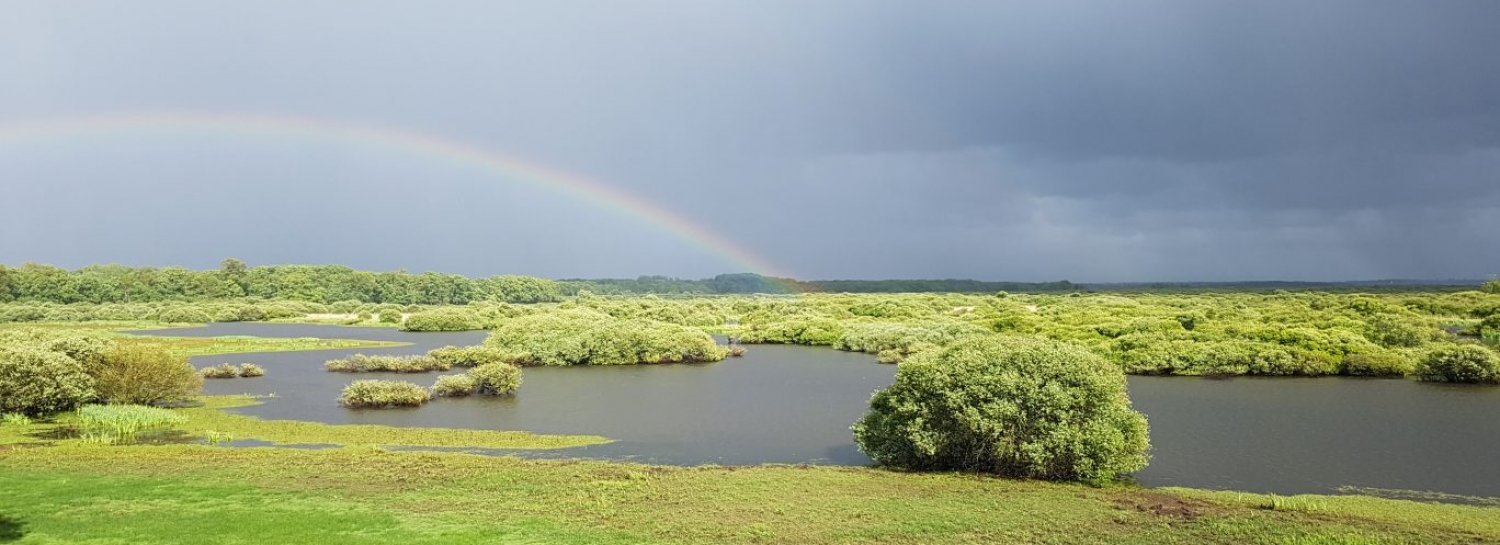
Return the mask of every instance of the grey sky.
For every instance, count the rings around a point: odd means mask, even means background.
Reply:
[[[253,113],[349,121],[447,137],[586,175],[678,212],[801,278],[969,277],[987,279],[1091,281],[1486,277],[1500,270],[1500,38],[1500,1],[887,2],[856,0],[756,2],[81,2],[8,0],[0,5],[0,124],[158,110]],[[746,268],[628,214],[427,158],[341,144],[272,137],[156,132],[55,139],[0,139],[0,262],[43,261],[71,267],[98,262],[209,267],[228,255],[254,263],[339,263],[364,268],[585,277],[661,274],[696,277]]]

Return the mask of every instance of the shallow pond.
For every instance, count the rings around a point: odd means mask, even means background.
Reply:
[[[486,333],[406,333],[390,329],[307,325],[238,323],[140,333],[181,336],[256,335],[266,337],[311,337],[403,341],[413,345],[375,349],[223,355],[192,358],[195,366],[252,361],[267,368],[266,377],[205,381],[208,394],[277,394],[263,404],[235,411],[273,419],[604,435],[617,441],[611,444],[546,452],[541,456],[596,457],[668,464],[824,463],[857,465],[870,463],[853,445],[849,426],[864,413],[870,393],[891,383],[896,366],[877,364],[871,356],[810,347],[753,345],[746,356],[714,364],[605,367],[527,368],[521,392],[506,398],[439,399],[419,409],[345,410],[334,402],[343,386],[358,378],[397,378],[429,385],[438,374],[334,374],[323,370],[323,361],[355,353],[416,354],[445,345],[478,344]],[[1400,380],[1249,378],[1222,380],[1176,377],[1131,377],[1129,390],[1137,408],[1149,416],[1154,453],[1151,465],[1136,476],[1143,484],[1284,493],[1332,492],[1343,486],[1430,491],[1500,497],[1500,388],[1429,384]]]

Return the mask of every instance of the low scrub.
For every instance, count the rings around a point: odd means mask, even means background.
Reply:
[[[514,365],[503,363],[492,363],[476,367],[468,373],[474,380],[479,393],[493,395],[509,394],[519,389],[523,379],[521,369]]]
[[[491,363],[508,363],[505,359],[505,353],[499,350],[482,346],[468,346],[462,347],[446,346],[429,351],[427,355],[437,359],[451,366],[470,367]]]
[[[337,372],[378,372],[417,373],[448,370],[452,365],[440,359],[428,355],[392,356],[356,354],[347,358],[330,360],[325,363],[325,368],[330,371]]]
[[[1500,384],[1500,357],[1492,350],[1479,345],[1469,344],[1454,344],[1433,349],[1426,354],[1418,365],[1416,370],[1419,380],[1440,382]]]
[[[484,346],[503,352],[505,360],[525,365],[617,365],[708,362],[722,360],[728,356],[728,348],[717,345],[709,334],[699,329],[646,319],[621,319],[595,311],[575,309],[505,320],[491,333]]]
[[[261,366],[251,363],[243,363],[239,365],[238,376],[243,377],[259,377],[265,375],[265,370]]]
[[[442,397],[463,397],[471,395],[478,389],[479,382],[472,374],[464,374],[439,376],[433,386],[432,391],[435,396]]]
[[[430,400],[430,393],[420,385],[410,382],[386,380],[357,380],[344,388],[338,401],[341,406],[348,408],[379,408],[412,407],[420,406]]]
[[[410,315],[402,326],[402,330],[427,332],[444,331],[460,331],[481,330],[486,328],[486,319],[477,312],[464,308],[441,308]]]
[[[85,441],[110,444],[135,442],[142,434],[164,431],[187,420],[179,413],[166,409],[134,405],[89,405],[78,409],[76,426],[81,436]]]

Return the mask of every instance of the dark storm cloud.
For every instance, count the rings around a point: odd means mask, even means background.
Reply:
[[[588,174],[678,211],[803,277],[951,276],[1092,281],[1276,278],[1481,277],[1500,272],[1500,254],[1485,251],[1500,223],[1500,2],[813,2],[257,3],[246,5],[159,2],[125,7],[67,2],[10,2],[0,20],[0,122],[147,109],[262,112],[352,120],[439,134]],[[0,144],[0,180],[6,196],[0,234],[0,263],[33,259],[73,266],[98,261],[208,265],[230,253],[254,262],[341,262],[357,266],[577,276],[659,274],[698,276],[743,267],[617,212],[419,158],[274,139],[157,136]]]

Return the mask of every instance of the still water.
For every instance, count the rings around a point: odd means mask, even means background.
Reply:
[[[195,366],[252,361],[267,368],[266,377],[206,381],[208,394],[276,394],[276,398],[236,412],[272,419],[603,435],[617,441],[611,444],[546,452],[542,456],[608,458],[667,464],[811,463],[857,465],[870,463],[853,445],[849,426],[864,413],[870,393],[891,383],[896,366],[877,364],[871,356],[812,347],[752,345],[747,356],[713,364],[604,367],[527,367],[522,389],[513,397],[441,399],[417,409],[345,410],[334,402],[343,386],[358,378],[394,378],[429,384],[438,374],[334,374],[323,370],[323,361],[352,354],[418,354],[443,345],[478,344],[486,333],[406,333],[389,329],[307,325],[237,323],[140,333],[182,336],[252,335],[266,337],[313,337],[401,341],[412,345],[379,349],[227,355],[193,358]],[[1221,380],[1179,377],[1131,377],[1130,392],[1136,407],[1148,416],[1154,450],[1151,465],[1135,476],[1142,484],[1283,493],[1332,492],[1345,486],[1426,491],[1478,496],[1500,495],[1500,388],[1429,384],[1403,380],[1260,378]]]

